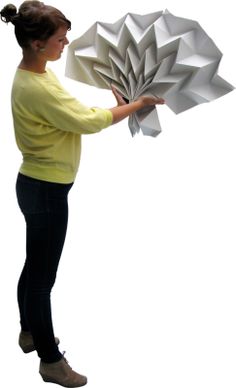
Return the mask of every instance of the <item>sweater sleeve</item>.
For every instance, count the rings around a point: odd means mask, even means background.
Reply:
[[[71,132],[79,134],[85,134],[96,133],[112,124],[112,114],[109,109],[94,108],[90,108],[80,103],[77,99],[73,97],[62,87],[52,88],[48,88],[46,85],[42,84],[40,89],[37,90],[37,96],[31,95],[32,99],[36,99],[39,103],[33,103],[33,115],[42,122],[41,123],[67,132]]]

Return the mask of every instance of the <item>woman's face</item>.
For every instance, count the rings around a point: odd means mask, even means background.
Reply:
[[[54,61],[60,58],[64,48],[64,46],[68,44],[69,42],[66,36],[67,34],[67,27],[63,26],[62,26],[58,28],[58,29],[47,41],[42,44],[44,50],[40,53],[45,57],[46,60],[50,61]]]

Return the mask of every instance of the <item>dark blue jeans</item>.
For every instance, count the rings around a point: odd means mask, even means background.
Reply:
[[[35,179],[19,174],[17,178],[16,187],[17,197],[20,208],[25,217],[26,225],[26,260],[18,284],[18,302],[19,306],[21,327],[23,331],[30,331],[32,335],[37,352],[42,361],[48,363],[59,361],[63,357],[55,343],[51,311],[50,293],[55,282],[59,262],[65,240],[68,218],[68,205],[67,198],[69,191],[73,184],[60,184],[47,182]]]

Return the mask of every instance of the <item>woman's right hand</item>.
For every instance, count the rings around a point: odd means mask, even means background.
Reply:
[[[144,108],[146,106],[157,105],[161,105],[165,103],[165,101],[164,99],[160,97],[148,96],[143,96],[139,97],[137,101],[139,101],[143,104]]]

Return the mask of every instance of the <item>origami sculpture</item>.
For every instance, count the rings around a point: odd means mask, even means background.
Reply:
[[[71,43],[68,49],[66,69],[66,76],[79,81],[101,88],[110,89],[112,84],[129,101],[135,100],[142,95],[152,95],[164,98],[167,106],[177,114],[202,103],[211,101],[226,94],[235,88],[220,77],[217,73],[222,54],[214,43],[196,21],[186,19],[174,16],[166,10],[145,15],[140,15],[129,13],[113,24],[97,22],[83,35]],[[132,136],[141,129],[144,135],[156,136],[160,133],[161,129],[157,114],[156,107],[152,106],[137,112],[129,117],[129,126]]]

